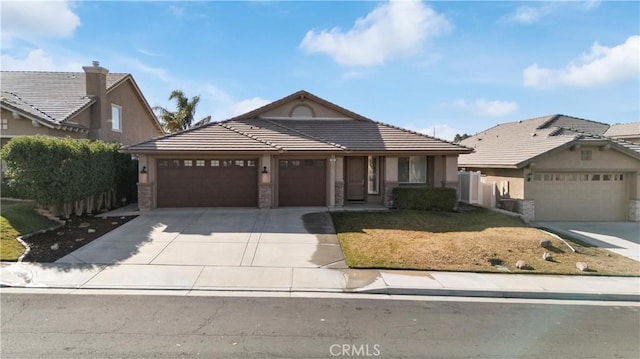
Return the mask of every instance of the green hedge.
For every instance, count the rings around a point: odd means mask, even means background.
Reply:
[[[394,207],[401,209],[426,210],[434,210],[453,211],[457,203],[457,194],[455,189],[451,188],[434,188],[421,186],[419,187],[398,187],[394,188],[392,193],[393,197]]]
[[[55,138],[40,136],[14,138],[2,148],[0,155],[7,165],[7,175],[10,179],[9,187],[44,206],[54,209],[68,218],[72,211],[77,215],[114,206],[120,203],[121,194],[117,190],[136,181],[136,171],[131,169],[136,165],[130,156],[118,153],[119,145],[100,141],[79,140],[68,138]]]

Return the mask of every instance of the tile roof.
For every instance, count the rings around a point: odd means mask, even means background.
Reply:
[[[603,135],[609,127],[608,124],[562,115],[553,115],[526,120],[501,124],[461,141],[461,145],[473,148],[473,153],[460,155],[458,162],[460,167],[494,167],[519,168],[525,165],[531,160],[552,150],[575,141],[590,141],[599,142],[606,141],[635,157],[640,157],[640,146],[626,141],[609,138]]]
[[[539,127],[542,128],[546,128],[557,127],[575,130],[579,132],[592,133],[590,134],[600,135],[604,134],[610,126],[609,124],[579,118],[565,115],[555,115],[553,116],[547,116],[551,118]]]
[[[373,121],[345,109],[304,91],[300,91],[291,95],[243,115],[222,122],[212,123],[207,125],[124,148],[125,152],[133,153],[151,151],[261,151],[324,152],[365,151],[369,152],[400,151],[412,152],[423,151],[457,154],[470,152],[471,149],[422,134]],[[302,95],[342,113],[347,118],[297,119],[280,119],[260,118],[260,114],[292,100],[298,99]]]
[[[0,71],[1,101],[2,105],[21,111],[49,123],[56,124],[66,121],[81,110],[92,104],[95,100],[86,95],[85,72],[42,72],[20,71]],[[120,73],[108,73],[107,78],[107,91],[131,75]]]
[[[281,149],[275,145],[262,140],[218,122],[200,127],[160,137],[137,144],[123,147],[124,152],[134,153],[152,151],[150,152],[161,151],[190,152],[197,151],[245,151],[249,152],[254,151],[277,151]]]
[[[615,124],[610,126],[608,130],[604,134],[605,136],[612,137],[622,137],[620,138],[629,137],[640,137],[640,122],[633,122],[635,123]]]

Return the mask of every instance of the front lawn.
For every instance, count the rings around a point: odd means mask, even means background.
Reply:
[[[24,248],[16,239],[19,235],[33,232],[48,228],[56,225],[56,223],[44,217],[37,214],[34,210],[34,204],[29,202],[21,202],[7,201],[3,200],[1,203],[0,228],[0,260],[5,261],[16,261],[24,251]]]
[[[578,252],[574,253],[560,240],[538,229],[527,226],[519,219],[485,209],[476,208],[459,213],[400,210],[385,212],[333,212],[332,216],[347,263],[350,267],[357,268],[415,269],[428,270],[486,272],[499,272],[507,270],[520,273],[627,275],[640,275],[640,263],[608,251],[581,243],[570,243]],[[519,259],[533,266],[532,270],[520,270],[514,266]],[[590,269],[587,273],[576,269],[576,262],[586,262]],[[552,247],[545,249],[540,246],[541,239],[551,240]],[[541,257],[546,250],[553,255],[553,261],[546,261]]]

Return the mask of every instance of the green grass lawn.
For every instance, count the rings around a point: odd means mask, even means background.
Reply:
[[[20,235],[33,232],[48,228],[58,224],[38,214],[34,211],[34,204],[29,202],[1,201],[0,206],[0,260],[7,261],[16,261],[24,251],[23,247],[15,238]]]
[[[347,264],[354,268],[374,268],[488,272],[500,271],[494,264],[499,264],[516,273],[640,275],[640,263],[605,250],[580,243],[571,243],[579,252],[574,254],[563,242],[541,230],[530,227],[519,219],[485,209],[477,208],[459,213],[399,210],[384,212],[333,212],[332,217]],[[514,264],[519,260],[523,260],[532,266],[534,270],[518,270]],[[576,269],[575,265],[578,261],[587,263],[592,270],[586,273]],[[551,240],[552,248],[544,249],[539,244],[542,239]],[[554,261],[546,261],[541,257],[546,250],[553,255]]]

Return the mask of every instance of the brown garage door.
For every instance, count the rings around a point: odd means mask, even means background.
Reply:
[[[326,160],[309,160],[279,160],[279,183],[278,187],[279,195],[279,206],[326,206]]]
[[[159,159],[157,163],[157,207],[257,207],[257,183],[258,179],[257,160],[235,159]]]

